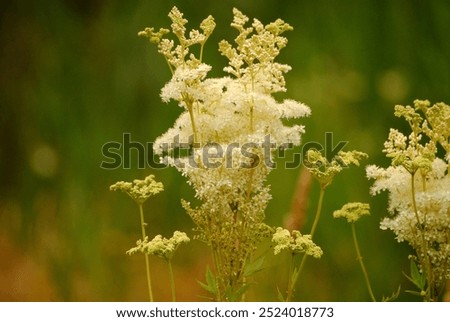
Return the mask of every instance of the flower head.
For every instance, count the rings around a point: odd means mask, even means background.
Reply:
[[[158,193],[164,190],[163,184],[154,180],[154,175],[149,175],[143,180],[134,179],[133,182],[128,182],[120,181],[110,186],[110,191],[122,191],[128,194],[133,200],[139,204],[143,204],[149,197]]]
[[[346,218],[349,223],[353,223],[355,222],[361,217],[365,215],[370,215],[370,205],[366,203],[354,202],[345,204],[341,209],[340,209],[333,212],[333,217],[336,218]]]
[[[190,241],[185,232],[175,231],[173,235],[169,240],[165,238],[160,235],[155,236],[151,241],[148,241],[147,236],[144,241],[138,240],[136,246],[127,251],[127,254],[131,255],[140,252],[146,253],[150,255],[154,255],[162,258],[168,260],[172,259],[174,253],[178,248],[182,244]]]
[[[315,244],[312,240],[310,235],[302,235],[298,230],[293,230],[291,234],[287,229],[285,229],[278,227],[272,238],[272,242],[276,244],[274,248],[274,254],[276,255],[280,253],[281,251],[286,250],[294,254],[304,253],[315,258],[319,258],[322,256],[323,252],[320,247]]]
[[[340,173],[344,169],[351,165],[359,166],[359,161],[364,158],[369,156],[365,153],[354,150],[355,151],[339,151],[335,157],[329,162],[326,157],[322,155],[320,151],[313,149],[307,151],[305,163],[309,172],[316,178],[323,187],[329,186],[332,182],[336,174]]]

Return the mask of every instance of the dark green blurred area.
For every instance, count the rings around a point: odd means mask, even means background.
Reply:
[[[300,122],[307,125],[304,141],[324,142],[324,132],[333,132],[334,141],[350,141],[346,148],[367,152],[371,157],[360,168],[343,171],[328,190],[316,240],[325,253],[321,260],[309,260],[297,289],[297,299],[311,301],[365,301],[369,298],[353,247],[350,226],[343,220],[333,220],[332,211],[351,201],[371,202],[372,216],[357,224],[363,255],[377,296],[389,295],[402,284],[401,300],[417,300],[402,291],[413,288],[401,272],[408,272],[408,246],[395,241],[393,233],[379,230],[379,222],[386,214],[387,199],[386,195],[370,197],[364,167],[368,164],[388,165],[381,151],[390,127],[405,128],[405,124],[393,116],[394,104],[411,104],[415,98],[450,103],[450,3],[446,1],[231,1],[75,1],[3,1],[0,5],[0,284],[0,301],[146,301],[145,270],[142,256],[128,257],[125,253],[140,236],[138,209],[126,195],[109,191],[109,185],[119,180],[130,181],[153,173],[167,188],[145,205],[149,234],[171,235],[174,230],[183,230],[192,236],[192,223],[180,205],[180,199],[193,200],[193,193],[182,176],[173,169],[138,169],[135,153],[130,169],[106,170],[100,168],[103,144],[110,141],[121,142],[123,133],[130,133],[133,141],[150,142],[171,127],[180,110],[175,104],[164,105],[159,98],[160,88],[169,80],[170,72],[155,47],[136,33],[148,26],[169,27],[168,13],[174,4],[185,14],[191,28],[197,28],[202,19],[211,14],[216,18],[217,27],[206,48],[205,61],[214,67],[211,75],[220,76],[227,61],[217,52],[217,42],[224,38],[232,41],[236,33],[230,26],[233,6],[265,23],[281,18],[295,27],[287,36],[290,42],[278,59],[294,68],[286,77],[288,92],[276,98],[290,97],[311,106],[313,116]],[[206,266],[210,261],[208,248],[196,240],[180,249],[174,263],[179,300],[204,300],[198,295],[205,295],[196,282],[203,279]],[[266,214],[269,225],[282,225],[290,209],[299,171],[277,168],[269,177],[273,198]],[[277,288],[285,290],[288,258],[268,254],[264,271],[259,273],[247,300],[276,301]],[[152,269],[156,299],[162,301],[171,299],[165,262],[153,258]],[[318,186],[313,184],[307,209],[308,217],[302,231],[308,232],[316,206]]]

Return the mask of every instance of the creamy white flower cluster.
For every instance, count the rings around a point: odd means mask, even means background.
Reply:
[[[273,92],[285,91],[283,73],[289,70],[289,66],[276,63],[274,60],[288,40],[280,35],[283,31],[292,29],[289,25],[280,20],[265,26],[256,19],[250,27],[243,27],[249,19],[235,8],[233,25],[240,33],[236,39],[237,47],[233,47],[226,41],[220,42],[220,50],[230,61],[226,70],[235,77],[207,78],[207,74],[212,67],[201,62],[191,54],[187,61],[171,61],[174,71],[172,78],[161,91],[162,101],[176,100],[185,110],[175,122],[174,126],[155,141],[154,148],[156,154],[163,155],[176,146],[178,142],[195,143],[197,148],[191,151],[199,166],[192,167],[190,162],[175,162],[174,158],[165,156],[164,161],[176,167],[188,178],[195,189],[199,199],[206,200],[218,194],[229,204],[242,205],[241,198],[246,199],[256,191],[260,191],[269,170],[262,161],[265,156],[262,146],[265,136],[270,135],[272,145],[280,146],[284,143],[299,144],[304,127],[300,125],[289,127],[282,123],[282,118],[299,118],[310,114],[310,109],[306,105],[289,99],[279,103],[271,96]],[[221,147],[221,151],[227,151],[226,155],[220,155],[220,166],[213,169],[202,164],[202,148],[211,143]],[[173,21],[172,28],[182,44],[190,42],[184,37],[184,19],[175,7],[169,15]],[[240,148],[245,144],[250,145],[249,153],[243,154]],[[165,53],[166,57],[173,56],[180,50],[177,45],[171,55]],[[188,45],[183,45],[183,51],[187,50]],[[250,182],[246,173],[252,176]],[[206,21],[213,21],[209,16]],[[178,168],[178,164],[186,165]],[[255,167],[253,171],[246,169]],[[253,164],[258,161],[260,166]],[[188,57],[187,51],[183,56]]]
[[[161,97],[164,102],[176,101],[183,111],[170,129],[154,142],[154,152],[162,157],[164,162],[177,168],[188,180],[195,190],[196,196],[201,202],[200,206],[194,208],[184,200],[183,205],[198,227],[200,238],[217,249],[223,266],[220,270],[225,279],[238,281],[241,277],[243,265],[262,236],[269,234],[270,230],[263,222],[265,208],[271,197],[265,180],[271,170],[263,160],[268,156],[262,145],[269,135],[271,144],[278,147],[288,144],[299,145],[304,129],[303,125],[285,126],[281,119],[306,117],[311,113],[308,106],[290,99],[279,102],[273,97],[273,93],[286,91],[283,74],[290,70],[290,66],[274,62],[280,51],[287,43],[287,39],[280,34],[293,28],[280,19],[265,26],[256,18],[250,26],[245,25],[249,19],[237,9],[233,9],[234,19],[231,26],[238,31],[234,46],[226,41],[219,42],[219,52],[229,60],[229,65],[223,70],[231,75],[219,78],[207,78],[212,67],[202,62],[203,45],[215,26],[213,17],[206,18],[200,26],[201,31],[194,30],[186,36],[185,20],[177,8],[173,8],[169,16],[172,21],[172,32],[178,40],[179,45],[163,37],[169,30],[162,29],[156,33],[151,27],[139,33],[157,44],[172,70],[172,79],[162,88]],[[204,148],[213,145],[226,152],[217,155],[215,167],[203,162]],[[180,142],[190,144],[189,156],[176,158],[171,155]],[[192,45],[200,45],[200,54],[196,56],[192,50]],[[196,167],[187,159],[195,161]],[[214,146],[209,152],[214,155]]]
[[[249,19],[235,8],[233,25],[240,33],[236,39],[236,48],[224,40],[220,44],[220,52],[229,59],[229,66],[224,69],[234,77],[206,78],[212,67],[202,62],[187,50],[191,44],[182,34],[177,34],[183,48],[185,60],[170,61],[174,71],[171,79],[162,89],[161,96],[164,103],[174,99],[185,110],[176,121],[173,127],[157,140],[154,145],[155,152],[161,155],[166,142],[173,143],[175,137],[181,142],[189,142],[193,139],[202,146],[211,142],[227,145],[231,143],[262,142],[265,135],[270,135],[273,143],[279,146],[283,143],[300,144],[300,134],[304,131],[303,126],[286,127],[281,121],[282,118],[297,118],[310,115],[310,110],[308,106],[290,99],[285,100],[281,103],[276,101],[271,94],[286,90],[283,74],[291,69],[288,65],[280,64],[274,61],[279,52],[287,44],[287,39],[279,34],[293,28],[280,20],[265,26],[256,19],[250,28],[243,25]],[[171,54],[163,52],[167,57],[175,56],[180,49],[177,45]],[[170,16],[179,16],[172,13],[179,11],[174,7]],[[214,21],[210,17],[204,20]]]
[[[408,137],[392,128],[388,140],[385,144],[385,151],[388,157],[392,157],[392,165],[385,169],[372,165],[366,168],[367,178],[376,180],[370,190],[373,195],[385,190],[389,191],[389,212],[394,216],[383,219],[381,223],[381,229],[390,229],[396,234],[396,238],[399,242],[406,241],[413,247],[417,254],[416,258],[423,272],[432,286],[438,289],[450,278],[450,186],[449,163],[450,107],[443,103],[436,104],[431,107],[429,102],[416,100],[414,106],[397,106],[395,115],[406,119],[410,125],[412,132]],[[445,150],[445,158],[438,157],[439,145]]]

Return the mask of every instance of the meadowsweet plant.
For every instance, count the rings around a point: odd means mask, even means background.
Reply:
[[[415,252],[410,255],[411,263],[411,270],[409,278],[419,290],[414,293],[420,296],[426,301],[436,301],[442,293],[446,283],[450,278],[450,148],[449,140],[450,132],[450,106],[443,103],[438,103],[431,106],[430,102],[425,100],[414,100],[414,106],[406,106],[396,105],[395,110],[395,116],[404,118],[408,123],[411,131],[407,136],[396,129],[391,129],[383,151],[391,160],[391,165],[386,169],[373,165],[366,167],[367,178],[375,180],[370,192],[374,195],[386,190],[389,194],[389,205],[388,210],[391,216],[384,219],[381,223],[381,229],[388,229],[394,232],[398,242],[406,241]]]
[[[148,239],[146,232],[146,228],[147,224],[144,219],[143,204],[147,201],[149,197],[159,193],[164,190],[163,184],[154,180],[154,175],[149,175],[143,180],[136,179],[132,182],[128,182],[120,181],[110,186],[110,190],[115,191],[120,191],[124,192],[132,198],[137,204],[139,208],[142,239],[137,242],[138,246],[142,245],[142,241],[146,242]],[[152,289],[150,267],[148,253],[144,252],[146,270],[147,284],[149,295],[149,300],[153,302],[153,294]]]
[[[306,117],[311,113],[309,107],[294,100],[276,101],[272,94],[286,91],[284,73],[290,70],[290,66],[276,62],[277,56],[287,43],[283,33],[293,29],[290,25],[279,19],[266,25],[255,19],[249,25],[249,18],[237,9],[233,10],[234,18],[231,26],[238,32],[233,44],[223,39],[219,44],[219,52],[228,59],[228,66],[222,69],[229,75],[219,78],[207,77],[212,67],[203,61],[203,48],[216,25],[211,15],[202,21],[198,30],[186,31],[187,21],[175,6],[168,15],[172,22],[171,30],[147,28],[138,33],[158,45],[158,50],[167,61],[172,77],[160,92],[163,102],[176,101],[182,112],[172,127],[154,142],[154,153],[161,155],[163,161],[179,170],[195,190],[198,205],[194,206],[188,201],[181,202],[196,226],[196,238],[211,246],[214,262],[214,274],[209,270],[206,288],[212,292],[215,300],[241,300],[247,288],[255,251],[262,239],[271,236],[273,230],[264,223],[264,211],[271,197],[266,179],[271,169],[263,162],[267,154],[262,144],[268,135],[277,147],[286,144],[299,145],[304,128],[300,125],[288,126],[283,124],[282,119]],[[173,158],[173,152],[177,142],[190,142],[190,156]],[[201,152],[208,148],[210,162],[204,162]],[[217,151],[228,151],[225,155]],[[195,159],[195,164],[187,161]]]
[[[361,253],[356,233],[355,222],[359,220],[363,216],[370,215],[370,205],[366,203],[355,202],[351,202],[346,204],[340,209],[333,212],[333,218],[346,218],[347,222],[351,224],[352,230],[352,235],[358,262],[359,262],[365,279],[366,285],[372,301],[376,303],[376,299],[372,289],[368,274]]]

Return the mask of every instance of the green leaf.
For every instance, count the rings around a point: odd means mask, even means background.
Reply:
[[[420,272],[415,261],[411,259],[410,265],[411,275],[411,276],[410,280],[421,290],[425,289],[424,288],[426,283],[426,279],[424,275],[420,273]]]
[[[197,281],[202,288],[211,293],[215,295],[217,292],[217,286],[216,279],[214,275],[208,266],[206,271],[205,276],[206,283],[205,283],[198,281]]]
[[[233,289],[231,287],[227,289],[225,293],[227,300],[233,302],[242,300],[241,298],[244,293],[249,289],[250,285],[251,284],[245,284],[235,291],[233,291]]]
[[[252,262],[247,263],[244,268],[244,276],[247,277],[252,275],[262,270],[264,268],[262,267],[265,259],[265,256],[259,256],[257,259]]]
[[[205,275],[208,285],[213,286],[215,290],[217,290],[217,286],[216,279],[213,273],[210,269],[211,268],[207,267],[207,270]]]
[[[209,292],[213,294],[215,294],[214,291],[215,290],[208,285],[202,282],[197,280],[197,281],[202,288]]]

